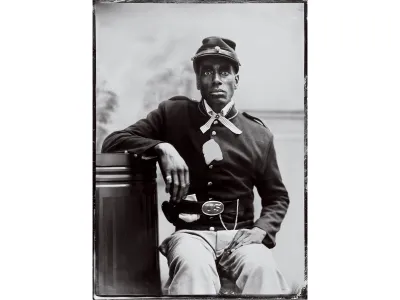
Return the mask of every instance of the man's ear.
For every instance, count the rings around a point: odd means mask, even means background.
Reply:
[[[235,87],[234,85],[235,89],[236,89],[238,85],[239,81],[239,74],[236,74],[235,77]]]
[[[200,90],[200,85],[201,87],[200,83],[200,79],[198,75],[196,73],[196,82],[197,90]]]

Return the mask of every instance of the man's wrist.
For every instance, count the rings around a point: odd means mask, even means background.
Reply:
[[[266,235],[266,231],[258,227],[253,227],[253,230],[257,232],[258,232],[263,235],[264,238]]]
[[[164,150],[167,143],[163,142],[161,142],[154,146],[154,148],[153,148],[157,155],[159,155],[165,152],[164,151]]]

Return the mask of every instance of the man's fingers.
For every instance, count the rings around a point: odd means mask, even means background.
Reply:
[[[185,181],[186,187],[184,191],[184,195],[182,196],[186,196],[188,193],[190,185],[189,169],[188,171],[187,167],[184,172]]]
[[[243,230],[239,230],[235,236],[231,244],[228,248],[228,250],[232,251],[233,249],[238,248],[238,245],[244,242],[242,241],[249,238],[250,238],[249,231],[245,229],[241,229]]]
[[[236,245],[236,241],[239,236],[241,235],[240,230],[238,232],[237,231],[235,235],[232,240],[233,241],[229,244],[228,248],[225,249],[227,250],[231,250],[233,246],[234,247]]]
[[[167,173],[165,177],[166,188],[165,191],[167,193],[171,192],[170,191],[171,186],[172,182],[172,178],[171,173]]]
[[[252,241],[249,237],[245,237],[247,238],[242,239],[236,246],[231,249],[231,252],[235,251],[239,248],[245,245],[251,244],[252,242]]]
[[[227,246],[227,250],[233,249],[231,248],[234,247],[237,243],[238,238],[243,235],[243,231],[241,230],[239,230],[235,235],[232,241],[228,247]]]
[[[179,186],[177,197],[177,199],[179,202],[184,195],[184,194],[186,187],[184,171],[183,170],[179,170],[178,172],[179,182]]]
[[[231,250],[235,249],[236,247],[242,243],[242,241],[247,237],[245,236],[247,235],[243,234],[238,238],[237,238],[235,242],[232,246]]]
[[[172,201],[177,201],[177,198],[179,186],[179,178],[177,173],[173,171],[172,174]]]

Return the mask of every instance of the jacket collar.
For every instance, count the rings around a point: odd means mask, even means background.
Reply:
[[[235,104],[232,99],[233,104],[231,108],[230,108],[225,116],[225,118],[229,119],[229,120],[234,118],[238,115],[238,111],[235,106]],[[206,99],[202,98],[198,105],[198,107],[201,113],[207,117],[209,117],[205,103]],[[228,103],[223,109],[222,112],[230,104]]]

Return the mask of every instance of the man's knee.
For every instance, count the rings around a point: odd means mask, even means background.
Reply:
[[[270,249],[261,244],[252,244],[241,247],[237,251],[237,264],[234,273],[237,279],[236,283],[242,291],[244,293],[255,294],[276,294],[287,293],[288,289],[287,284],[282,274],[278,269]]]
[[[252,244],[244,246],[241,252],[242,258],[242,262],[244,266],[244,269],[248,272],[256,273],[261,275],[266,272],[276,272],[277,268],[275,261],[272,255],[272,251],[265,246],[261,244]]]
[[[211,271],[214,273],[215,265],[214,261],[207,257],[196,256],[192,255],[186,255],[180,255],[176,256],[171,260],[170,264],[170,268],[174,268],[178,269],[182,271],[189,271],[192,273],[207,273]]]
[[[212,254],[202,251],[197,251],[193,249],[188,252],[177,251],[173,257],[172,256],[169,262],[169,275],[173,283],[170,287],[169,293],[174,294],[181,294],[190,291],[190,293],[199,294],[205,293],[212,294],[218,293],[220,287],[220,283],[214,260]],[[176,250],[180,250],[178,247]]]
[[[215,277],[218,276],[214,258],[213,250],[199,237],[186,234],[180,234],[175,236],[173,240],[170,241],[169,250],[167,255],[169,266],[170,276],[174,277],[177,273],[184,274],[191,277],[196,276],[206,277],[215,281]]]

